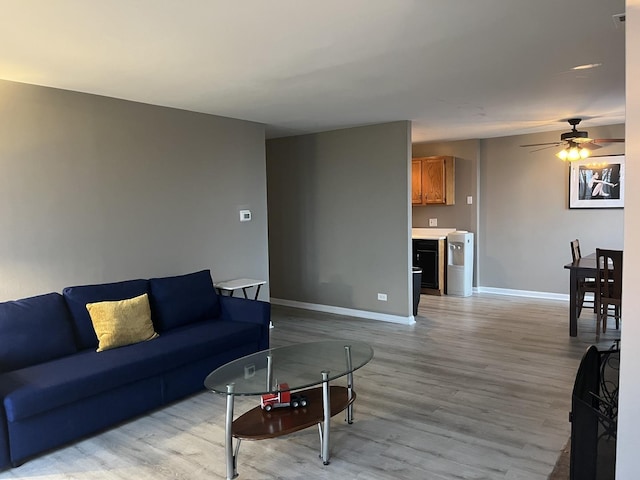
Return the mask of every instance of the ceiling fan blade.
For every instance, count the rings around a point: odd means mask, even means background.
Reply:
[[[562,142],[559,143],[543,146],[540,148],[535,149],[530,152],[531,153],[551,148],[556,147],[562,144]],[[537,145],[530,145],[533,146],[539,146]]]
[[[597,145],[593,143],[589,143],[585,144],[581,144],[580,147],[585,148],[589,150],[594,150],[602,148],[600,145]]]
[[[594,138],[593,143],[624,143],[625,141],[625,139],[595,139]]]
[[[544,143],[532,144],[520,145],[520,147],[528,147],[547,146],[545,145],[554,146],[558,146],[563,144],[564,142],[560,141],[562,142],[550,142]]]

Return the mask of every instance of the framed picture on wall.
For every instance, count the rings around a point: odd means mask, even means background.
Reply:
[[[624,155],[613,155],[609,156],[591,157],[587,159],[571,162],[570,166],[569,187],[569,208],[573,209],[584,208],[624,208],[624,189],[625,185],[624,174],[625,159]]]

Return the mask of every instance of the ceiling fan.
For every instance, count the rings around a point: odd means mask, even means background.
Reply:
[[[589,157],[591,151],[601,148],[600,144],[625,142],[625,139],[616,139],[612,138],[604,139],[593,139],[588,137],[588,132],[584,131],[580,131],[576,128],[582,119],[578,118],[571,118],[567,120],[572,128],[569,132],[562,133],[560,137],[560,141],[534,144],[521,145],[521,147],[543,147],[531,151],[533,152],[556,146],[566,145],[559,153],[555,154],[563,160],[576,160]]]

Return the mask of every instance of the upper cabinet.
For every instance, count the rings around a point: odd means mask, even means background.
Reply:
[[[451,156],[435,156],[431,157],[412,158],[412,205],[423,205],[436,204],[453,205],[455,202],[455,191],[454,187],[455,173],[455,158]]]

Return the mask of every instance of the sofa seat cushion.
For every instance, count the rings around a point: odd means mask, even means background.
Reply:
[[[0,303],[0,372],[5,372],[48,361],[56,358],[74,353],[76,349],[69,312],[62,296],[57,293],[51,293],[14,301]]]
[[[260,327],[254,324],[238,322],[205,321],[171,331],[150,342],[145,342],[97,353],[91,350],[82,351],[70,356],[0,375],[0,394],[3,398],[7,417],[10,422],[30,417],[108,390],[149,377],[157,376],[191,362],[253,342],[258,343],[260,339]]]
[[[149,280],[151,294],[150,299],[153,319],[157,329],[161,332],[207,319],[217,318],[220,314],[220,307],[209,269],[197,272],[172,277],[154,278]]]
[[[89,303],[130,299],[149,292],[148,280],[140,279],[105,284],[68,287],[63,290],[63,295],[73,318],[74,328],[79,350],[90,349],[96,349],[98,345],[98,340],[86,306]]]

